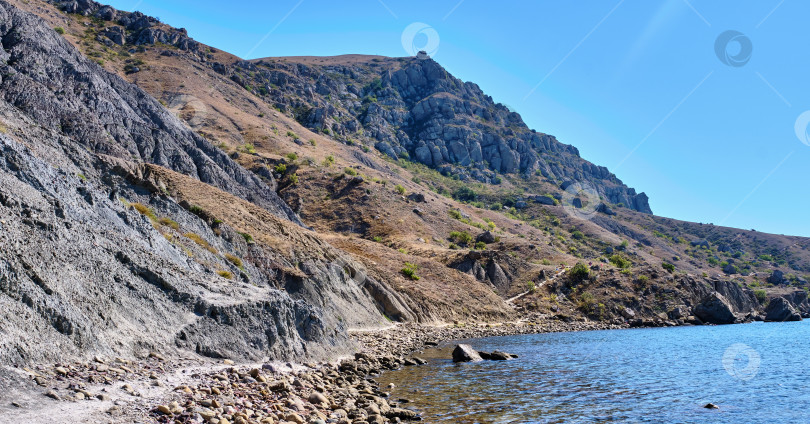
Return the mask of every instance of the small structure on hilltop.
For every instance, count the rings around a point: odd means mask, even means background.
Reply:
[[[418,52],[416,56],[417,59],[428,59],[429,57],[429,56],[426,51],[422,50]]]

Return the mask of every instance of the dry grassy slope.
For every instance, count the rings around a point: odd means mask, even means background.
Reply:
[[[521,292],[530,280],[539,284],[539,272],[563,264],[604,259],[606,249],[628,239],[630,247],[622,255],[633,262],[632,270],[615,277],[628,283],[643,273],[668,284],[667,273],[661,273],[661,262],[674,263],[678,272],[712,276],[721,272],[718,264],[710,264],[707,258],[717,255],[721,262],[732,255],[716,251],[720,243],[735,245],[745,253],[734,260],[751,262],[766,252],[788,252],[784,265],[759,260],[748,277],[735,276],[747,284],[763,284],[764,275],[777,267],[789,273],[790,265],[810,273],[807,251],[808,239],[763,234],[723,228],[706,231],[707,226],[656,217],[618,208],[615,218],[599,214],[589,221],[570,216],[559,206],[543,206],[529,202],[529,208],[509,214],[478,208],[435,193],[427,187],[457,187],[462,183],[451,181],[418,165],[400,166],[382,157],[374,150],[367,152],[305,129],[291,117],[272,109],[258,97],[212,70],[211,65],[169,46],[150,46],[127,57],[107,52],[104,65],[150,92],[186,121],[195,130],[233,154],[242,165],[255,171],[270,172],[276,164],[285,163],[288,172],[280,181],[280,193],[314,230],[364,263],[372,274],[409,296],[438,319],[504,317],[508,309],[494,294],[497,290],[503,297]],[[500,290],[445,266],[459,261],[467,252],[449,249],[448,235],[452,231],[467,231],[474,236],[482,231],[449,216],[449,210],[459,210],[474,223],[483,226],[485,217],[494,223],[502,244],[490,244],[489,249],[498,251],[512,286]],[[66,29],[66,37],[88,55],[104,49],[86,33],[96,24],[87,18],[65,14],[44,3],[15,1],[19,5]],[[473,185],[486,204],[527,194],[557,193],[559,188],[544,181],[506,177],[502,186]],[[347,55],[328,58],[306,57],[278,58],[274,60],[308,64],[348,64],[388,58]],[[406,261],[419,264],[420,281],[406,279],[399,272]],[[424,193],[426,203],[415,203],[395,191],[396,184],[404,187],[407,193]],[[213,51],[214,61],[230,64],[240,59],[224,52]],[[688,242],[706,237],[712,242],[710,250],[694,249]],[[124,74],[124,67],[135,59],[143,62],[140,73]],[[364,177],[360,184],[344,174],[347,166]],[[574,228],[586,236],[579,241],[572,236]],[[292,184],[291,174],[297,175],[297,183]],[[295,152],[295,161],[285,156]]]

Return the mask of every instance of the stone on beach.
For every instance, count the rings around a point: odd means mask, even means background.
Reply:
[[[453,362],[475,362],[483,360],[477,351],[473,349],[470,345],[464,344],[459,344],[453,349],[452,356]]]

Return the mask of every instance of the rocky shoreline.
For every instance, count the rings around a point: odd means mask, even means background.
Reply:
[[[44,399],[35,406],[12,402],[11,417],[30,418],[26,413],[41,412],[50,408],[70,411],[83,416],[82,422],[106,423],[127,422],[234,424],[259,423],[330,423],[349,424],[402,422],[421,419],[415,410],[404,407],[409,401],[389,399],[388,387],[381,387],[373,379],[385,371],[424,363],[415,354],[429,347],[453,340],[508,335],[623,328],[627,326],[595,322],[565,322],[557,320],[535,320],[510,323],[437,326],[405,324],[378,331],[356,331],[351,334],[360,347],[353,357],[330,363],[283,364],[279,363],[235,364],[227,359],[214,363],[197,359],[167,360],[155,352],[140,360],[94,358],[91,362],[32,367],[23,369]]]

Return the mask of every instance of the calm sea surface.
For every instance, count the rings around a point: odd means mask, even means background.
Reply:
[[[810,423],[810,319],[801,322],[597,331],[485,338],[464,341],[479,350],[500,350],[520,355],[516,360],[455,364],[450,360],[453,344],[419,355],[430,362],[426,365],[386,373],[376,380],[383,384],[394,383],[391,399],[408,398],[427,422],[466,423],[668,422],[679,423]],[[719,406],[715,411],[702,408],[710,402]]]

